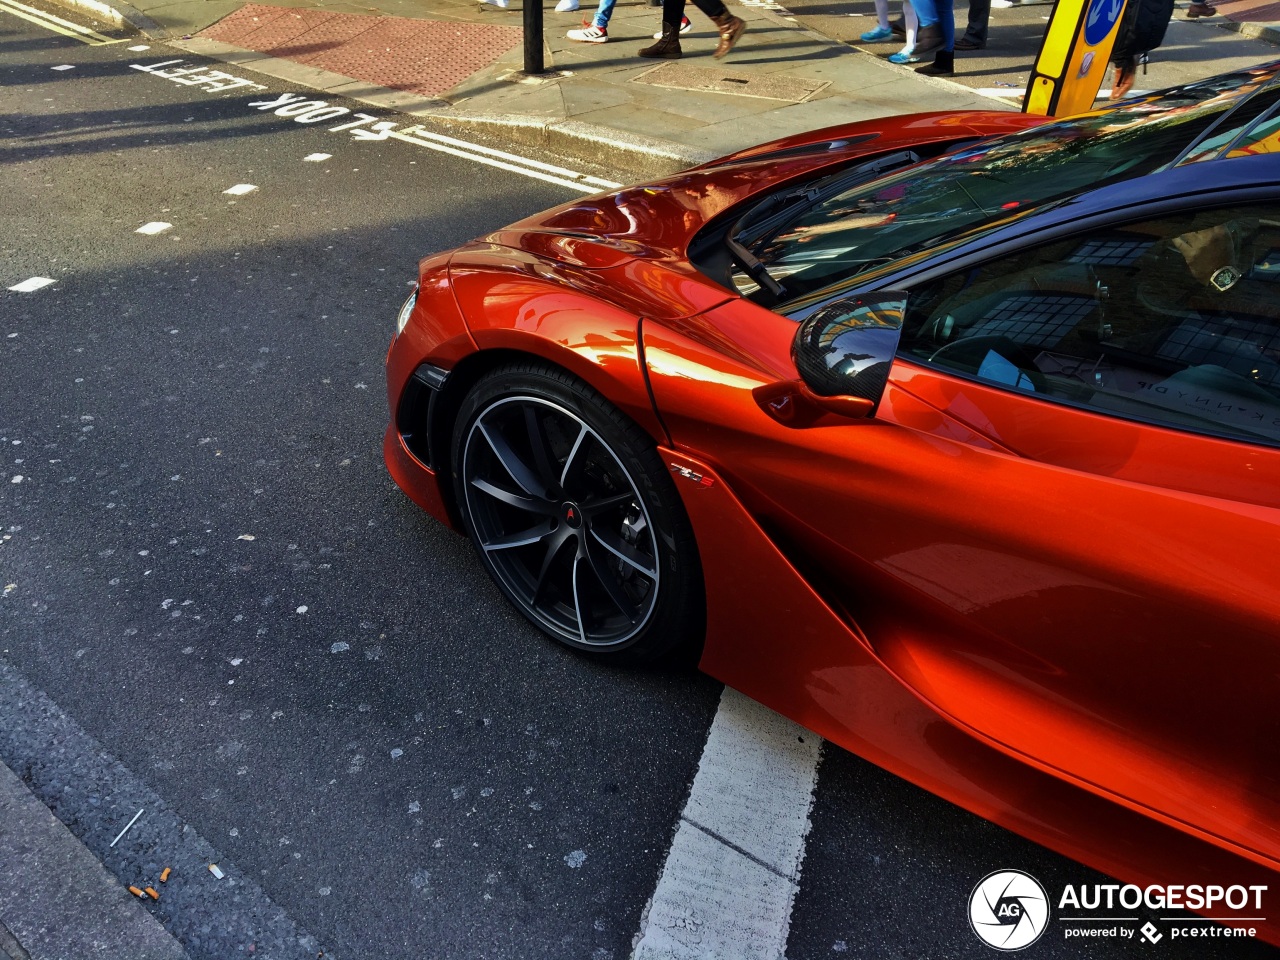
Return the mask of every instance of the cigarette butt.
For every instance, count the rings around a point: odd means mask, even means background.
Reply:
[[[144,892],[138,888],[134,886],[129,886],[128,888],[129,892],[140,898],[145,896]]]
[[[150,887],[145,888],[145,893],[154,900],[159,900],[159,895],[156,890],[149,886]]]
[[[172,868],[170,867],[165,867],[161,874],[159,879],[161,883],[166,883],[170,875]]]
[[[208,869],[216,879],[222,879],[224,876],[223,872],[220,870],[216,864],[209,864]]]

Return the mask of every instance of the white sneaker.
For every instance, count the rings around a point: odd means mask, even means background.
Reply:
[[[608,41],[607,30],[592,25],[584,28],[567,31],[566,38],[580,42],[599,43],[604,43]]]
[[[509,9],[510,0],[480,0],[481,3],[489,4],[501,9]]]
[[[679,31],[680,34],[688,33],[692,28],[691,22],[687,16],[682,16]],[[662,32],[660,30],[653,35],[653,39],[660,40],[662,37]]]
[[[560,13],[577,11],[579,8],[579,0],[559,0],[555,8],[556,12]]]

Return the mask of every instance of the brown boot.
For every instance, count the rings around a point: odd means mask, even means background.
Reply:
[[[661,38],[651,45],[639,51],[640,57],[653,58],[676,59],[683,57],[679,39],[679,25],[674,26],[664,21],[661,28]]]
[[[720,36],[718,46],[713,54],[714,58],[719,59],[727,55],[736,43],[746,28],[746,22],[726,11],[720,15],[711,18],[719,30]]]

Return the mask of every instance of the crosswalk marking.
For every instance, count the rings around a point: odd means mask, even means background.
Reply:
[[[709,734],[691,792],[634,947],[633,960],[695,960],[699,958],[732,958],[736,960],[777,960],[785,954],[793,902],[798,889],[822,744],[821,738],[727,687]]]

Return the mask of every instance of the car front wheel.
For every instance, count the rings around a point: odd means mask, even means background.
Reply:
[[[453,473],[458,503],[483,564],[506,595],[530,621],[568,647],[621,659],[651,661],[699,640],[704,616],[696,546],[679,498],[651,439],[590,387],[556,369],[529,364],[499,368],[477,381],[463,401],[454,434]]]

